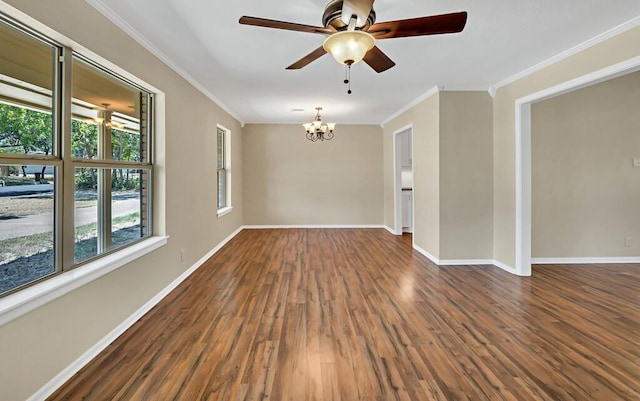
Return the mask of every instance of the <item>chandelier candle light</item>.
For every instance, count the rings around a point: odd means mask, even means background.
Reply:
[[[329,140],[333,139],[334,135],[333,132],[335,128],[336,124],[334,123],[323,123],[320,113],[323,107],[316,107],[317,113],[313,122],[302,124],[306,131],[306,135],[307,139],[313,142],[319,141]]]

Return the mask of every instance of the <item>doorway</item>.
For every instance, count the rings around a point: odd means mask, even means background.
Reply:
[[[640,56],[629,60],[543,90],[516,100],[516,193],[515,268],[514,273],[521,276],[531,276],[531,206],[532,198],[531,175],[531,104],[544,100],[640,70]]]
[[[413,127],[410,125],[394,132],[394,217],[394,234],[399,235],[406,233],[413,233],[414,228],[413,209],[414,211],[413,197]]]

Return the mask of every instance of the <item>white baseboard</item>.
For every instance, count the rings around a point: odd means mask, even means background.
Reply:
[[[180,284],[185,280],[205,262],[241,231],[242,231],[242,226],[225,239],[188,269],[135,312],[73,362],[46,384],[30,397],[26,401],[36,401],[43,400],[52,394],[74,375],[94,358],[148,312]]]
[[[517,272],[516,269],[499,261],[493,259],[492,264],[495,266],[503,270],[512,274],[520,276]]]
[[[517,275],[516,270],[509,266],[496,260],[484,259],[469,259],[445,260],[441,260],[415,244],[413,244],[413,248],[434,263],[439,266],[450,266],[473,265],[491,265],[495,266],[512,274]]]
[[[436,264],[436,265],[440,265],[440,260],[436,257],[414,243],[413,248],[424,256],[432,262]]]
[[[384,225],[384,227],[382,228],[384,228],[389,232],[394,235],[402,235],[402,233],[398,233],[393,229],[390,227],[386,225]]]
[[[532,258],[531,263],[534,264],[623,264],[630,263],[628,264],[640,263],[640,257],[578,257],[574,258],[564,257],[558,258]]]
[[[383,228],[387,228],[383,225],[246,225],[241,228],[246,229],[330,229],[334,228],[339,229],[359,229],[376,228],[374,229]]]
[[[457,260],[451,259],[453,260],[440,260],[439,265],[444,266],[450,266],[471,265],[493,265],[495,261],[488,259],[461,259]]]

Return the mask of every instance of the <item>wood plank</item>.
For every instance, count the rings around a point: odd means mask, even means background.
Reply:
[[[411,249],[411,236],[396,237],[381,229],[243,230],[190,277],[48,399],[53,400],[302,400],[380,400],[455,400],[550,401],[603,400],[638,401],[640,391],[640,264],[610,265],[534,266],[532,278],[515,277],[495,267],[465,266],[438,267]]]

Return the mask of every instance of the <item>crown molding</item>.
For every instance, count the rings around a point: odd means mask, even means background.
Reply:
[[[473,85],[475,86],[467,85],[461,85],[463,86],[455,85],[440,85],[439,88],[441,92],[486,92],[490,89],[490,85]]]
[[[425,93],[414,100],[384,120],[380,124],[382,128],[388,123],[399,116],[422,102],[432,96],[440,92],[441,88],[438,86],[434,86]]]
[[[202,85],[193,77],[183,69],[174,61],[156,47],[145,37],[100,0],[84,0],[106,18],[122,30],[134,40],[155,56],[199,91],[239,122],[242,127],[245,124],[243,120],[220,100]]]
[[[446,91],[451,92],[488,92],[491,96],[490,87],[485,85],[473,86],[442,86],[434,86],[425,93],[417,98],[401,109],[387,118],[379,124],[383,128],[389,122],[437,93]]]
[[[489,88],[489,92],[494,98],[498,89],[508,85],[535,73],[572,56],[625,32],[640,26],[640,16],[632,19],[580,44],[558,54],[544,61],[511,76],[493,85]]]

